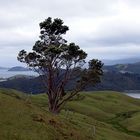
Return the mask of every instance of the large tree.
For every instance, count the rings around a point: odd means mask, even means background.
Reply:
[[[69,29],[66,25],[63,25],[63,21],[61,19],[57,18],[53,20],[49,17],[44,21],[40,23],[40,38],[39,40],[35,42],[35,44],[32,49],[32,52],[26,52],[25,50],[21,50],[18,55],[18,57],[17,57],[19,61],[25,63],[31,68],[38,72],[46,89],[46,94],[48,95],[49,105],[49,110],[54,113],[58,113],[66,102],[75,96],[80,91],[85,89],[90,84],[94,86],[96,83],[100,82],[100,79],[103,73],[102,68],[103,65],[102,62],[96,59],[93,59],[88,62],[88,66],[87,66],[83,68],[83,67],[86,62],[85,60],[87,56],[87,53],[82,50],[79,46],[74,43],[67,43],[67,41],[63,37]],[[66,88],[65,87],[69,84],[68,83],[73,85],[69,91],[65,92]]]

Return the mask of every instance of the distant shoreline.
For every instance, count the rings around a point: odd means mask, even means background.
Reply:
[[[125,90],[124,93],[127,93],[130,94],[128,93],[132,94],[130,93],[140,94],[140,90]]]
[[[33,76],[38,76],[38,74],[36,72],[32,71],[12,71],[4,70],[0,70],[0,79],[4,80],[11,77],[18,75],[22,75]]]

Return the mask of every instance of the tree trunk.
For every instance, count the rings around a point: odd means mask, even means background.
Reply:
[[[55,105],[55,101],[49,101],[49,111],[54,114],[58,114],[60,111],[60,109],[56,103]]]
[[[58,114],[60,111],[60,109],[56,107],[53,107],[49,108],[49,111],[54,114]]]

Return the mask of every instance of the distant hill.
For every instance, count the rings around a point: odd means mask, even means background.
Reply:
[[[140,62],[132,64],[120,64],[109,66],[104,66],[104,75],[103,75],[101,83],[100,83],[95,86],[88,85],[86,89],[84,89],[88,91],[99,90],[113,90],[117,91],[136,90],[140,90]],[[18,75],[10,78],[5,81],[2,80],[0,83],[0,87],[11,88],[25,92],[30,93],[32,92],[34,94],[46,92],[42,84],[41,79],[40,77],[34,77]],[[66,85],[65,89],[69,90],[72,89],[75,84],[75,80],[71,81]],[[62,70],[62,74],[63,72],[65,70]]]
[[[127,59],[122,59],[110,60],[104,59],[102,60],[105,65],[110,65],[123,64],[131,64],[135,63],[140,62],[140,58],[125,58]]]
[[[138,63],[128,64],[119,64],[108,66],[104,66],[104,70],[109,71],[114,71],[124,73],[126,72],[131,73],[140,74],[140,62],[136,62]]]
[[[19,74],[21,75],[17,75],[7,78],[7,80],[11,80],[23,78],[26,79],[31,79],[35,78],[35,76],[25,75]]]
[[[122,73],[111,71],[113,72],[109,71],[111,72],[105,72],[103,77],[102,78],[102,82],[98,84],[95,86],[87,86],[86,91],[101,90],[113,90],[118,91],[135,90],[140,90],[140,74],[126,73]],[[44,93],[45,91],[45,89],[43,85],[40,77],[34,77],[36,78],[30,77],[32,78],[25,77],[21,77],[17,76],[16,78],[10,78],[5,81],[0,82],[0,87],[9,88],[15,89],[18,90],[28,93],[38,94],[39,93]],[[73,87],[75,82],[74,81],[70,81],[72,82],[69,82],[65,88],[65,89],[69,90]]]
[[[31,71],[29,69],[24,67],[18,66],[14,67],[13,67],[8,70],[9,71]]]

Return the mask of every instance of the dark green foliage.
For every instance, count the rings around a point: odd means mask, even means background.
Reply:
[[[96,83],[100,82],[100,78],[103,74],[102,69],[103,64],[98,60],[90,60],[89,64],[89,68],[85,69],[81,69],[86,62],[85,63],[86,56],[87,58],[87,53],[82,50],[79,46],[74,43],[67,43],[67,42],[63,37],[63,35],[70,29],[65,25],[63,25],[63,21],[62,20],[57,18],[53,20],[49,17],[44,21],[40,23],[40,40],[36,41],[35,45],[33,47],[33,51],[28,53],[24,50],[20,51],[18,56],[18,60],[25,63],[31,68],[32,68],[36,71],[41,75],[43,75],[42,80],[49,98],[50,111],[55,112],[55,113],[59,111],[61,107],[64,103],[86,87],[88,83],[95,85]],[[68,82],[72,80],[72,79],[76,79],[75,82],[75,86],[71,91],[69,94],[66,94],[64,90]],[[63,71],[62,73],[62,69],[64,69]]]

